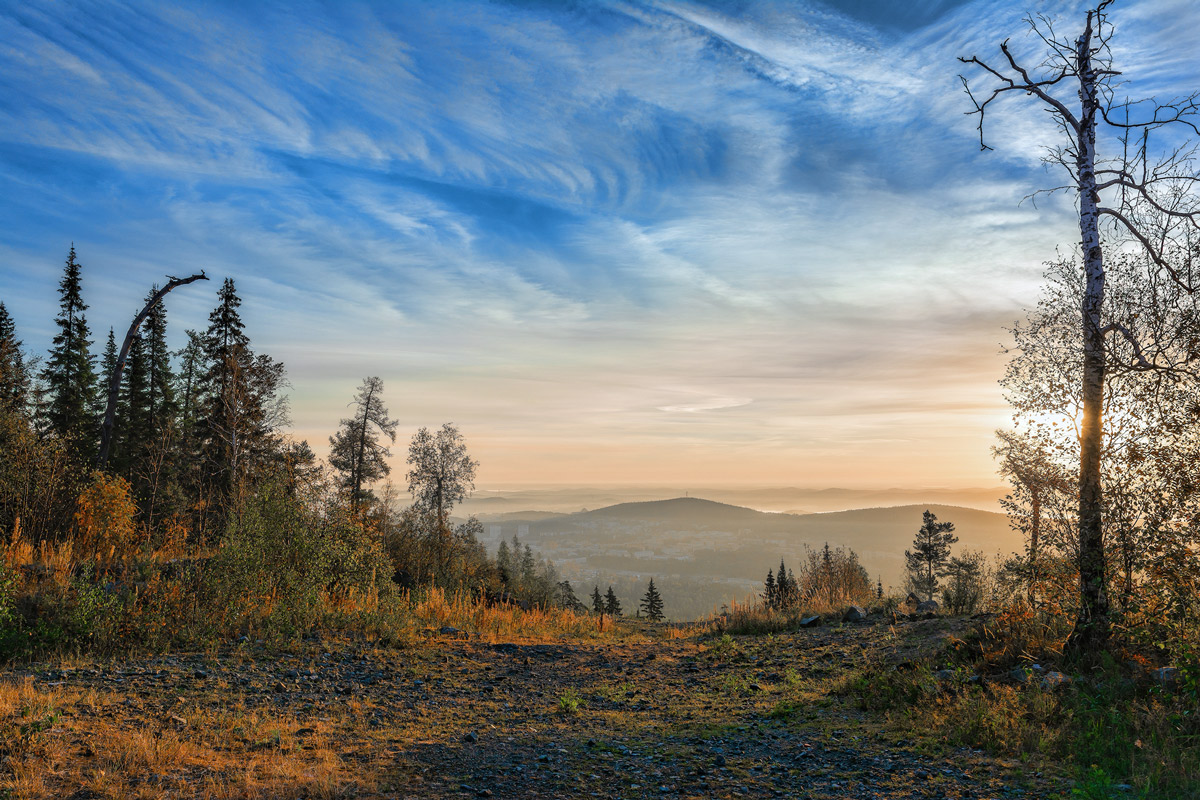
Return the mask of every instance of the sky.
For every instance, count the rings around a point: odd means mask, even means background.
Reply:
[[[363,377],[381,376],[390,413],[400,424],[392,477],[402,481],[407,438],[419,427],[456,423],[479,462],[478,486],[559,483],[943,487],[996,486],[992,432],[1009,421],[1000,386],[1009,327],[1037,300],[1042,264],[1078,240],[1070,196],[1022,199],[1060,181],[1041,164],[1042,146],[1056,137],[1047,115],[1015,97],[989,117],[989,151],[981,153],[957,55],[995,56],[1006,37],[1020,54],[1037,52],[1021,18],[1027,10],[1078,28],[1081,3],[1041,1],[620,2],[86,2],[0,0],[0,294],[30,352],[48,350],[63,261],[75,243],[98,352],[110,326],[124,331],[151,284],[203,269],[214,281],[182,287],[166,299],[173,344],[205,325],[221,278],[235,279],[252,346],[284,362],[290,381],[292,431],[322,453]],[[1176,96],[1200,87],[1200,5],[1188,0],[1126,0],[1115,5],[1116,55],[1129,96]]]

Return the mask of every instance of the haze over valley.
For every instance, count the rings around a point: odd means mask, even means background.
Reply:
[[[780,559],[797,568],[807,549],[817,550],[825,544],[853,549],[873,581],[880,580],[889,595],[901,590],[905,553],[922,521],[922,511],[931,510],[940,520],[953,522],[960,540],[956,549],[1008,555],[1024,548],[1021,536],[1012,530],[1007,517],[997,512],[936,503],[914,504],[809,513],[772,513],[697,497],[625,502],[584,511],[578,502],[658,492],[651,489],[542,489],[487,496],[467,503],[483,524],[482,542],[492,551],[515,536],[552,561],[580,597],[611,584],[619,595],[634,600],[651,577],[662,592],[667,615],[675,620],[695,619],[759,595],[767,570],[777,568]],[[897,490],[848,490],[746,489],[713,493],[786,504],[802,498],[811,506],[908,495]],[[535,511],[490,512],[483,509],[512,502],[581,508],[573,512]],[[989,494],[985,489],[958,493],[982,499]]]

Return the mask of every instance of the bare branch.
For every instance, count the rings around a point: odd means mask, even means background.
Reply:
[[[1195,285],[1185,280],[1178,270],[1167,261],[1162,255],[1160,249],[1151,244],[1146,236],[1127,216],[1115,209],[1104,207],[1099,207],[1096,213],[1113,217],[1136,239],[1140,242],[1149,258],[1157,265],[1167,271],[1175,282],[1185,291],[1189,294],[1195,293],[1196,289]]]

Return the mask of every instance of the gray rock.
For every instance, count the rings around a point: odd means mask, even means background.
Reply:
[[[934,677],[941,681],[949,681],[954,678],[955,672],[949,669],[943,669],[935,672]]]
[[[1177,668],[1173,667],[1162,667],[1151,672],[1151,677],[1156,684],[1165,688],[1174,688],[1178,686],[1179,682],[1179,672]]]
[[[937,613],[940,607],[936,600],[928,600],[919,603],[916,608],[917,613]]]
[[[452,626],[443,626],[439,631],[440,634],[447,635],[455,635],[461,632],[460,630]]]
[[[859,606],[855,605],[851,605],[846,611],[843,616],[843,622],[864,622],[868,619],[866,610]]]
[[[1043,676],[1040,681],[1041,688],[1051,690],[1063,688],[1071,685],[1072,679],[1060,672],[1054,671],[1050,671]]]
[[[814,628],[822,625],[822,618],[818,615],[811,615],[800,618],[799,626],[802,628]]]

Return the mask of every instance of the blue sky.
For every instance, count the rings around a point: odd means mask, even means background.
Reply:
[[[979,152],[955,56],[995,54],[1000,39],[1029,50],[1020,4],[989,2],[463,2],[166,3],[0,2],[0,292],[30,350],[47,349],[62,261],[75,241],[98,345],[110,325],[123,329],[151,283],[196,269],[237,280],[252,342],[288,365],[295,432],[322,447],[363,376],[380,374],[402,431],[454,421],[482,462],[480,484],[561,481],[985,486],[996,481],[987,448],[1006,415],[998,387],[1006,326],[1036,300],[1041,263],[1076,240],[1069,197],[1021,204],[1025,194],[1056,182],[1041,166],[1039,144],[1054,137],[1045,114],[1013,101],[993,118],[991,154]],[[1117,3],[1118,55],[1132,94],[1178,95],[1200,86],[1200,7],[1186,0]],[[175,340],[205,324],[216,286],[200,284],[171,294],[167,306]],[[1031,0],[1028,8],[1074,24],[1082,4]]]

